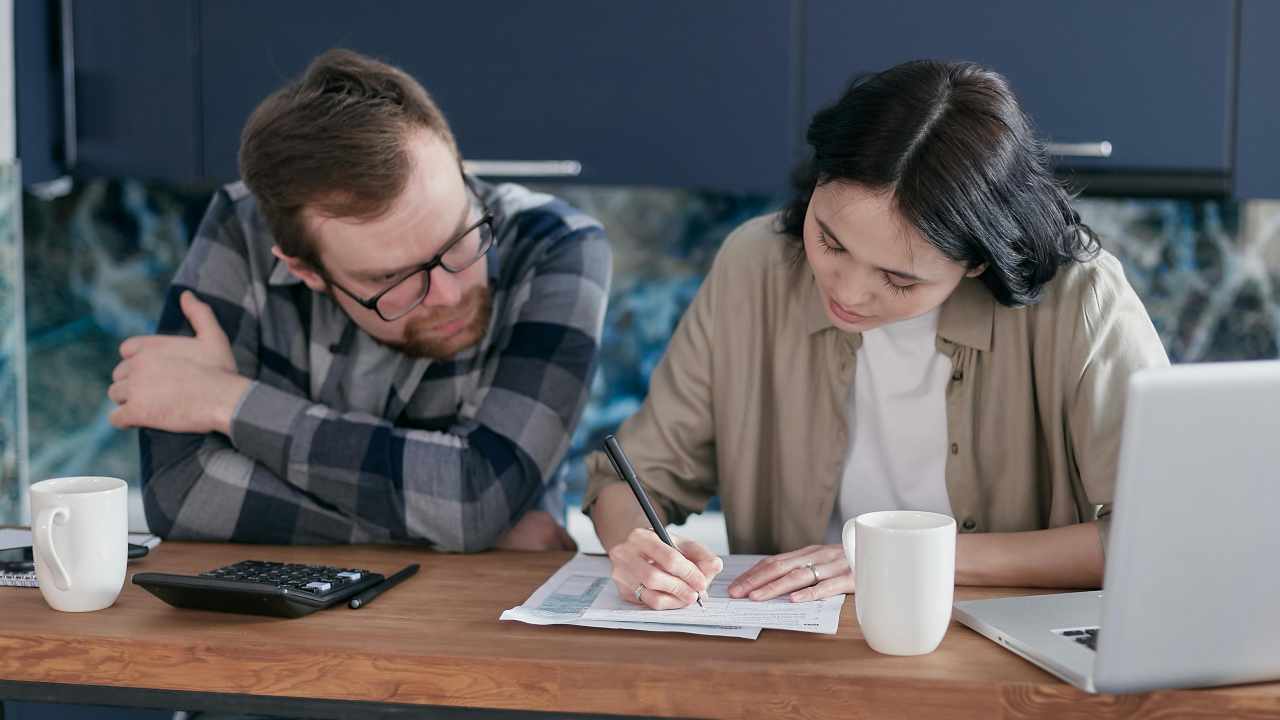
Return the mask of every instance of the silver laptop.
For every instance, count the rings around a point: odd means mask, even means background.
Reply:
[[[1123,429],[1113,520],[1106,559],[1104,591],[956,602],[955,619],[1061,678],[1089,692],[1136,692],[1154,689],[1232,684],[1280,678],[1280,361],[1185,365],[1142,371],[1131,380]]]

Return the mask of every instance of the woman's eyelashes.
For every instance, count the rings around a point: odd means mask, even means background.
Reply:
[[[829,241],[825,233],[821,231],[818,231],[817,236],[817,241],[825,254],[836,254],[845,252],[844,248],[836,244]]]
[[[897,284],[890,274],[882,271],[881,275],[884,285],[893,292],[900,295],[906,295],[916,286],[916,282],[904,285]]]
[[[913,282],[904,285],[894,281],[894,276],[882,270],[881,275],[882,282],[893,292],[900,295],[906,295],[918,284]],[[817,242],[825,254],[836,254],[845,253],[846,251],[843,247],[829,240],[827,235],[819,230],[816,236]]]

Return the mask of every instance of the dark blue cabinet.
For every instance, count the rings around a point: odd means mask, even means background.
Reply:
[[[914,58],[969,59],[990,66],[1008,77],[1023,106],[1049,141],[1066,144],[1111,142],[1111,158],[1059,157],[1060,166],[1085,170],[1211,173],[1225,178],[1231,167],[1230,142],[1234,0],[1074,0],[1070,2],[1028,2],[1024,0],[986,0],[977,3],[948,0],[907,0],[882,3],[808,0],[805,12],[805,111],[809,113],[836,98],[854,73],[882,69]]]
[[[76,173],[156,178],[185,182],[201,179],[201,99],[197,73],[196,0],[78,0],[73,3],[75,109],[75,168]]]
[[[1243,0],[1241,11],[1241,28],[1238,96],[1239,100],[1238,127],[1235,146],[1236,176],[1235,195],[1244,198],[1266,197],[1280,199],[1280,93],[1274,76],[1280,68],[1280,47],[1275,36],[1280,27],[1280,3],[1273,0]]]
[[[17,154],[21,162],[24,183],[38,183],[52,180],[64,174],[66,153],[62,114],[62,85],[59,19],[55,6],[46,0],[19,0],[13,5],[14,21],[14,73],[15,77]]]
[[[783,187],[795,149],[790,76],[792,55],[791,2],[780,0],[720,0],[694,3],[672,0],[623,3],[570,0],[543,3],[506,0],[442,4],[400,0],[357,5],[343,0],[224,0],[200,3],[205,169],[215,179],[233,178],[240,131],[252,108],[269,92],[302,71],[310,59],[330,46],[347,47],[394,62],[419,79],[445,111],[466,158],[492,160],[573,160],[581,163],[583,182],[645,184],[767,190]]]

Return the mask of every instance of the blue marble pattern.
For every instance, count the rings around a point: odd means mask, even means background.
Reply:
[[[23,390],[26,382],[22,290],[22,247],[19,226],[20,195],[17,164],[0,163],[0,523],[15,519],[22,513],[24,477],[26,471],[24,447],[26,418]]]
[[[80,185],[69,195],[50,202],[25,196],[27,335],[31,479],[74,473],[111,474],[137,481],[136,433],[114,431],[105,420],[112,404],[104,397],[120,340],[152,328],[166,286],[208,201],[209,190],[149,185],[132,180],[100,180]],[[1145,301],[1169,353],[1176,362],[1277,357],[1280,324],[1280,203],[1205,200],[1080,198],[1075,205],[1102,237],[1105,246],[1121,258],[1131,282]],[[615,248],[615,272],[600,364],[588,405],[562,471],[570,485],[570,499],[582,492],[582,458],[642,402],[651,372],[725,235],[742,220],[776,208],[782,198],[661,189],[546,185],[539,188],[561,195],[604,221]],[[4,364],[0,388],[14,386],[11,364]],[[0,498],[14,498],[13,482],[0,486]],[[13,510],[0,505],[0,520],[13,519]],[[4,280],[0,272],[0,309],[4,309]],[[0,254],[5,249],[0,225]]]

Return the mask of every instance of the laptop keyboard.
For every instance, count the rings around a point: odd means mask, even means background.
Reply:
[[[1059,631],[1059,634],[1084,646],[1092,650],[1096,651],[1096,646],[1099,628],[1093,627],[1091,628],[1083,628]]]

